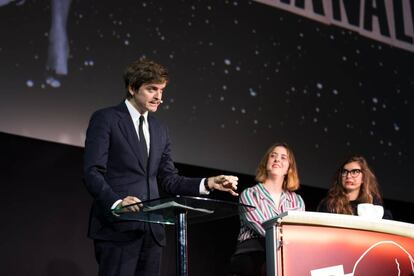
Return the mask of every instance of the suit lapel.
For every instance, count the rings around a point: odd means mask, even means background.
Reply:
[[[153,117],[149,115],[148,117],[150,137],[150,151],[148,163],[148,171],[149,175],[157,174],[156,160],[159,160],[159,158],[163,158],[162,153],[162,147],[160,146],[161,142],[161,136],[160,126],[157,120]],[[149,185],[150,195],[151,198],[158,198],[160,189],[158,181]]]
[[[148,118],[150,137],[150,146],[149,163],[149,167],[148,165],[149,170],[153,168],[154,168],[155,156],[157,155],[157,151],[159,142],[159,126],[152,116],[149,115]]]
[[[144,166],[144,162],[142,158],[142,154],[139,149],[138,143],[139,143],[138,137],[136,131],[134,127],[134,124],[127,108],[126,107],[125,103],[121,103],[117,108],[119,112],[120,118],[118,124],[122,134],[125,137],[133,151],[136,157],[139,162],[140,166],[143,170],[144,171],[146,171],[146,168]]]

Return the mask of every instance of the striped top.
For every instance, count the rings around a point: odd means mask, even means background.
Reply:
[[[279,206],[276,206],[269,192],[264,188],[263,184],[259,183],[256,185],[246,189],[241,193],[239,200],[240,203],[254,206],[257,208],[250,212],[241,213],[240,218],[241,226],[238,241],[241,242],[248,239],[263,237],[265,236],[265,231],[262,225],[263,222],[272,218],[284,212],[293,210],[300,211],[305,211],[305,205],[303,200],[300,195],[299,195],[294,192],[284,191],[281,195]]]

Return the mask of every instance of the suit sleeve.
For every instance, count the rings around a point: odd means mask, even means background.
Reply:
[[[105,175],[107,170],[108,153],[110,144],[110,127],[109,120],[105,118],[104,112],[98,111],[92,115],[87,131],[85,144],[84,159],[84,182],[89,192],[103,210],[109,210],[116,200],[120,199],[119,197],[112,189],[105,179]]]
[[[189,195],[196,196],[200,195],[199,188],[202,178],[195,178],[185,177],[178,174],[178,171],[175,166],[171,154],[171,142],[167,128],[164,128],[164,133],[166,140],[166,142],[162,152],[160,164],[159,165],[157,177],[159,182],[166,192],[170,194]]]

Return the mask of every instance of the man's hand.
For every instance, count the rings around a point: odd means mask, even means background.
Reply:
[[[208,187],[211,190],[218,190],[228,192],[232,195],[234,196],[238,196],[238,193],[236,193],[238,181],[238,177],[229,175],[219,175],[221,176],[210,177],[206,179]]]
[[[141,200],[136,197],[132,196],[127,196],[120,202],[116,208],[118,210],[121,212],[137,212],[140,210],[141,204],[136,204],[141,202]],[[128,207],[124,208],[123,207],[125,206],[129,206]],[[130,204],[135,204],[133,205]],[[127,205],[132,205],[130,206]]]

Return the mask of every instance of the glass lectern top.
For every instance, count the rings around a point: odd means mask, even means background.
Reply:
[[[115,211],[121,220],[128,220],[148,222],[163,224],[175,224],[176,216],[181,213],[185,213],[189,223],[205,222],[207,221],[220,219],[236,215],[253,210],[256,207],[252,206],[233,202],[200,197],[180,196],[175,196],[169,197],[148,200],[132,205],[138,205],[140,210],[137,212],[128,211],[129,205]]]

